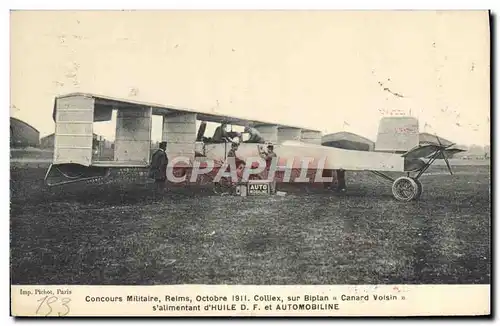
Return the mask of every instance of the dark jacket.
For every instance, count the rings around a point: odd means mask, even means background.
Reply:
[[[151,163],[149,173],[149,177],[156,180],[166,180],[166,170],[168,163],[168,159],[167,155],[164,150],[160,149],[157,149],[153,155],[151,161]]]
[[[223,126],[218,126],[215,131],[214,134],[213,138],[212,138],[214,142],[222,142],[226,139],[224,138],[228,138],[228,135],[226,130],[221,127]]]

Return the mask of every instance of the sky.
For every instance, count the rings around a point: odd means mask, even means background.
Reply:
[[[489,24],[487,12],[433,11],[405,11],[395,12],[373,11],[267,11],[238,12],[230,11],[72,11],[19,11],[11,13],[11,115],[27,122],[39,130],[42,137],[55,131],[52,114],[54,96],[72,92],[83,92],[189,108],[197,110],[302,126],[328,133],[348,130],[376,141],[379,118],[396,112],[404,112],[419,118],[420,131],[435,133],[456,143],[466,145],[488,145],[490,137],[490,91]],[[101,131],[105,134],[114,134],[113,128],[111,123]],[[162,126],[153,129],[158,135]]]

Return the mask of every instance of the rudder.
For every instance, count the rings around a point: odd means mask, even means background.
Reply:
[[[390,152],[398,153],[401,152],[405,152],[413,148],[419,144],[419,125],[418,120],[414,117],[385,117],[380,120],[376,143],[375,144],[375,151]]]

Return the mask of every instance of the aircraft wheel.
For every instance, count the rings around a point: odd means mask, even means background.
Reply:
[[[221,178],[219,182],[214,182],[213,187],[214,185],[213,191],[214,189],[215,194],[222,195],[227,195],[232,193],[233,188],[230,181],[226,178]]]
[[[407,177],[400,177],[393,182],[392,188],[392,192],[395,198],[400,201],[408,202],[414,200],[418,195],[419,191],[419,187],[417,183],[413,178]]]
[[[219,194],[219,195],[223,194],[228,191],[227,190],[226,187],[219,182],[215,182],[213,185],[213,189],[215,194]]]
[[[423,186],[420,180],[413,178],[413,179],[417,185],[418,189],[416,197],[415,196],[414,200],[418,200],[421,196],[423,191]]]

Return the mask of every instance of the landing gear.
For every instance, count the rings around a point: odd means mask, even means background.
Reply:
[[[376,171],[371,171],[376,175],[392,182],[392,191],[393,195],[397,200],[407,202],[414,200],[418,200],[421,196],[423,191],[423,187],[422,184],[418,178],[420,176],[412,177],[408,176],[404,176],[394,179],[380,172]]]
[[[72,183],[81,182],[95,183],[108,177],[111,173],[111,169],[106,167],[88,167],[76,164],[60,164],[62,165],[51,164],[45,175],[44,180],[45,184],[50,187],[64,185]]]
[[[228,178],[222,177],[219,182],[214,182],[213,187],[214,193],[220,195],[229,195],[233,194],[234,190],[234,187],[231,182]]]
[[[454,144],[451,144],[444,147],[438,137],[436,135],[439,145],[420,145],[404,154],[405,162],[405,166],[407,169],[407,176],[400,177],[395,179],[379,171],[370,171],[374,174],[391,182],[393,196],[398,200],[408,202],[413,200],[417,200],[421,197],[423,190],[423,186],[419,179],[435,161],[439,157],[444,159],[451,175],[452,173],[446,154],[445,156],[445,151]],[[415,172],[415,175],[411,177],[409,172]],[[413,164],[416,159],[419,164]]]
[[[418,179],[404,176],[405,177],[400,177],[395,180],[392,186],[392,192],[394,196],[397,200],[402,201],[408,202],[413,200],[417,200],[421,196],[423,188],[421,183]]]
[[[420,199],[421,196],[423,191],[423,186],[420,180],[416,178],[413,178],[413,179],[416,183],[418,187],[417,195],[415,199],[416,200]]]

